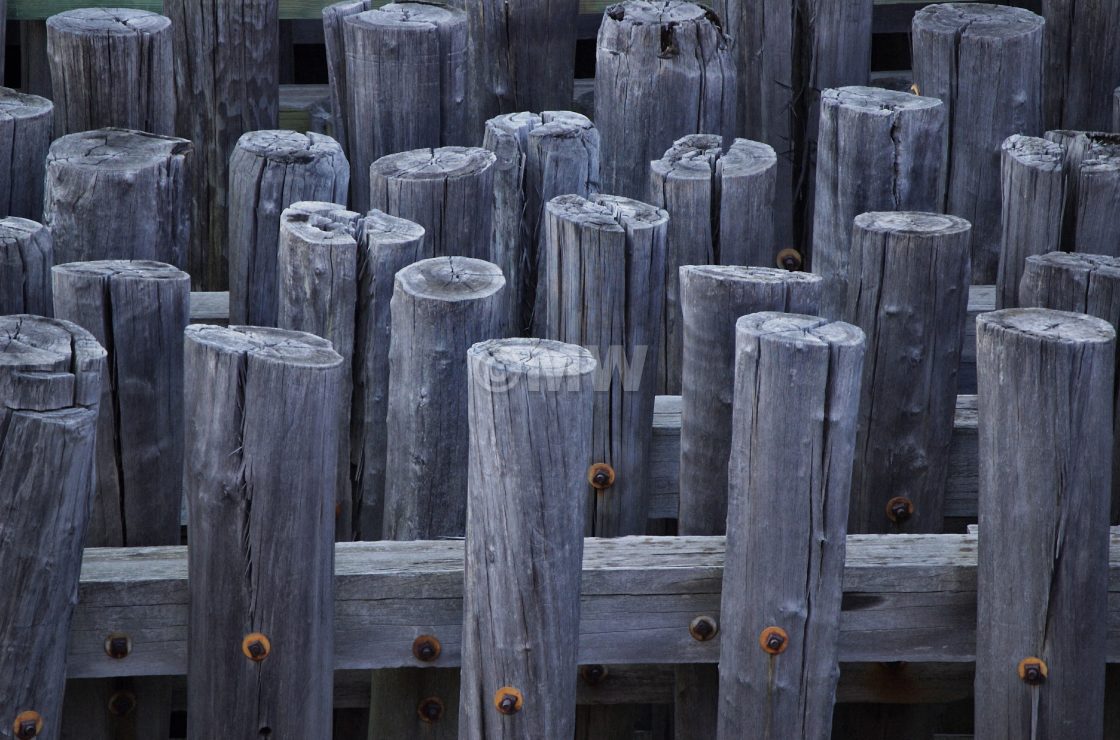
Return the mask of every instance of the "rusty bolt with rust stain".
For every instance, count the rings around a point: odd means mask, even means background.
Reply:
[[[777,266],[792,272],[800,270],[803,265],[803,258],[798,250],[791,248],[787,248],[778,252],[776,259]]]
[[[602,683],[609,674],[607,666],[600,664],[585,665],[580,667],[580,675],[584,682],[593,686]]]
[[[911,500],[905,497],[898,496],[891,499],[887,502],[886,509],[886,515],[889,520],[899,525],[903,524],[913,516],[914,510],[914,506]]]
[[[710,640],[718,634],[718,623],[710,616],[703,615],[695,618],[689,623],[689,632],[693,639],[701,642]]]
[[[507,715],[511,715],[520,711],[523,705],[523,695],[517,688],[506,686],[499,689],[494,696],[494,704],[497,710],[502,714]]]
[[[1048,668],[1045,662],[1039,658],[1033,656],[1022,659],[1018,666],[1018,674],[1021,680],[1028,684],[1033,686],[1038,685],[1044,682],[1048,676]]]
[[[416,659],[425,662],[431,662],[437,659],[440,655],[442,650],[440,641],[435,637],[431,635],[420,635],[414,641],[412,645],[412,653]]]
[[[271,645],[269,639],[264,634],[255,632],[245,636],[242,643],[242,652],[246,657],[255,662],[260,662],[267,658],[271,650]]]
[[[133,692],[121,690],[114,693],[110,698],[108,704],[109,711],[113,716],[124,717],[131,713],[137,707],[137,700],[136,696]]]
[[[763,650],[771,655],[777,655],[783,652],[788,648],[789,642],[789,637],[785,630],[780,627],[775,626],[771,626],[764,629],[760,634],[759,639],[759,643]]]
[[[603,490],[612,486],[615,481],[615,473],[612,467],[605,463],[595,463],[589,468],[588,475],[588,481],[596,490]]]
[[[123,633],[112,633],[105,639],[105,651],[108,656],[115,659],[121,659],[125,658],[130,654],[132,646],[131,640],[127,634]]]
[[[424,723],[432,724],[441,720],[445,711],[445,706],[443,702],[439,697],[432,696],[424,699],[420,702],[417,708],[417,714]]]
[[[28,710],[19,713],[12,724],[14,737],[18,740],[28,740],[37,736],[42,731],[43,723],[42,716],[37,712],[32,710]]]

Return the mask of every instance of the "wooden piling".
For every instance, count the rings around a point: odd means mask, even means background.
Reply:
[[[597,195],[587,199],[572,195],[554,197],[546,206],[540,291],[544,290],[543,310],[537,313],[536,335],[591,348],[600,367],[596,383],[593,442],[591,464],[599,466],[589,478],[586,535],[604,537],[645,534],[649,494],[648,456],[656,378],[660,315],[662,310],[667,212],[644,203],[611,195]]]
[[[736,324],[734,415],[729,468],[728,536],[720,617],[720,692],[718,737],[830,738],[835,691],[839,676],[838,645],[845,549],[845,532],[865,344],[862,330],[852,325],[811,316],[765,312],[741,317]]]
[[[236,144],[244,132],[277,128],[279,99],[279,3],[275,0],[164,0],[164,12],[172,22],[177,110],[176,133],[195,144],[191,198],[194,228],[188,271],[197,290],[225,290],[228,286],[228,266],[225,255],[229,219],[227,209],[228,164]]]
[[[29,314],[52,317],[51,268],[54,264],[53,244],[49,230],[37,222],[17,217],[0,218],[0,315]]]
[[[661,349],[658,360],[658,393],[678,395],[681,391],[681,359],[683,335],[679,270],[684,265],[732,265],[774,267],[778,250],[774,242],[773,206],[777,156],[769,145],[735,138],[724,154],[722,136],[697,134],[678,139],[662,158],[651,163],[649,191],[649,203],[666,210],[670,216],[667,239],[665,304],[662,318]]]
[[[14,216],[38,221],[42,219],[44,180],[41,176],[28,176],[32,173],[42,173],[50,144],[53,139],[53,103],[45,98],[0,87],[0,216]]]
[[[63,136],[51,143],[46,165],[44,223],[51,231],[54,242],[56,263],[118,259],[155,260],[185,269],[191,230],[189,196],[192,143],[181,139],[116,128],[106,128]]]
[[[1063,145],[1064,153],[1063,167],[1065,175],[1065,212],[1062,224],[1063,234],[1063,250],[1106,255],[1120,256],[1120,226],[1114,217],[1116,205],[1120,200],[1120,134],[1058,130],[1046,132],[1046,139]]]
[[[55,106],[55,131],[57,136],[106,127],[128,128],[168,136],[175,134],[175,115],[174,75],[171,21],[165,16],[143,10],[124,8],[79,8],[54,15],[47,19],[47,45]]]
[[[627,0],[607,8],[598,33],[595,95],[596,107],[595,122],[602,136],[602,175],[604,191],[632,198],[646,198],[649,162],[660,157],[679,137],[693,133],[715,133],[730,140],[736,131],[736,74],[730,39],[725,35],[719,18],[708,8],[682,0]]]
[[[394,540],[428,540],[464,536],[466,527],[468,439],[466,398],[462,391],[467,382],[467,365],[462,359],[473,344],[506,336],[508,313],[502,272],[496,265],[481,260],[457,257],[438,257],[415,263],[397,272],[391,307],[392,322],[390,350],[387,463],[383,538]]]
[[[0,655],[6,670],[0,671],[0,737],[59,740],[69,630],[77,592],[94,478],[96,424],[106,353],[89,333],[70,322],[25,315],[0,316],[0,465],[0,506],[5,511],[4,546],[0,548],[0,572],[5,573],[7,598],[0,600]]]
[[[190,514],[190,618],[188,634],[188,736],[191,740],[221,736],[319,737],[331,726],[333,675],[333,581],[334,489],[338,434],[336,418],[342,361],[327,340],[305,333],[274,329],[193,325],[185,333],[186,414],[187,446],[185,482]]]
[[[1102,737],[1108,604],[1108,509],[1110,496],[1115,330],[1101,318],[1031,307],[982,314],[977,318],[978,385],[980,409],[980,472],[975,699],[976,737]]]
[[[957,394],[957,370],[966,321],[970,264],[970,224],[959,217],[917,212],[873,212],[855,217],[846,318],[867,333],[867,350],[847,530],[852,533],[941,532],[943,518],[944,495]]]
[[[277,326],[278,296],[277,254],[282,211],[298,201],[345,203],[349,182],[349,166],[340,146],[333,138],[320,134],[278,130],[246,132],[237,143],[229,162],[229,207],[228,250],[231,323],[270,327]]]
[[[1041,94],[1043,19],[1024,9],[970,2],[931,4],[915,13],[912,29],[913,66],[915,82],[922,94],[943,100],[949,122],[949,140],[946,212],[965,218],[973,225],[972,280],[979,285],[995,282],[999,263],[1001,219],[1000,157],[1002,142],[1011,134],[1040,135],[1043,131]]]
[[[462,688],[460,703],[460,738],[572,738],[575,728],[577,647],[587,462],[591,455],[594,361],[588,350],[558,342],[535,339],[510,339],[479,343],[469,350],[468,412],[470,433],[469,496],[465,566]]]
[[[844,319],[847,302],[853,219],[860,214],[873,211],[910,211],[939,212],[943,207],[945,192],[945,161],[947,153],[946,109],[940,100],[873,87],[844,87],[824,91],[821,97],[813,230],[813,271],[825,278],[820,315],[833,319]]]

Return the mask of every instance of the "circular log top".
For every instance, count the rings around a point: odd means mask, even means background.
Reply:
[[[861,329],[851,324],[840,321],[833,321],[819,317],[778,312],[760,312],[739,317],[736,323],[736,337],[748,337],[763,341],[774,341],[801,345],[858,346],[865,342],[865,334]]]
[[[373,209],[364,218],[362,225],[365,240],[371,243],[381,245],[400,245],[409,244],[424,238],[426,231],[422,226],[414,222]]]
[[[713,283],[774,283],[797,284],[823,284],[823,277],[813,273],[766,267],[727,265],[687,265],[680,268],[682,273],[687,273],[689,278],[709,281]]]
[[[870,232],[876,232],[912,236],[940,236],[970,231],[972,225],[966,220],[956,216],[922,212],[868,212],[856,216],[854,223],[857,229]]]
[[[1033,269],[1051,269],[1082,273],[1105,277],[1114,280],[1120,279],[1120,257],[1080,253],[1051,252],[1040,255],[1031,255],[1026,258],[1026,268],[1029,273]]]
[[[1014,134],[1006,139],[1001,147],[1011,158],[1025,166],[1045,171],[1061,170],[1064,156],[1063,147],[1058,143],[1041,138]]]
[[[560,378],[587,375],[595,371],[596,363],[588,349],[558,341],[532,338],[510,338],[484,341],[474,344],[468,351],[468,358],[475,374],[482,370],[486,372],[489,380],[511,376]],[[554,389],[561,391],[569,390],[569,386],[561,384]],[[549,390],[551,386],[545,386],[544,390]]]
[[[48,18],[45,23],[52,32],[93,37],[109,35],[119,36],[134,35],[148,35],[171,31],[171,19],[157,13],[141,10],[125,8],[80,8],[59,13]]]
[[[364,11],[344,18],[343,23],[368,29],[389,28],[404,30],[427,31],[441,26],[466,25],[468,15],[461,9],[436,4],[403,2],[387,4],[381,7]]]
[[[587,199],[577,195],[571,194],[553,197],[546,205],[546,212],[554,217],[577,224],[583,228],[605,231],[618,231],[655,228],[668,222],[668,213],[664,210],[626,197],[599,194]]]
[[[515,112],[513,113],[501,114],[487,120],[485,125],[487,130],[499,135],[508,135],[523,141],[528,132],[542,125],[543,121],[541,115],[533,112]]]
[[[662,25],[695,22],[708,18],[711,11],[695,3],[682,0],[628,0],[624,2],[609,6],[605,11],[605,19],[617,22],[627,22],[633,24],[657,24]]]
[[[281,229],[293,233],[305,243],[328,246],[333,245],[356,244],[356,232],[361,220],[361,215],[336,204],[317,201],[301,201],[292,204],[281,213]]]
[[[937,98],[923,96],[878,87],[858,86],[846,86],[824,90],[822,94],[821,106],[830,107],[839,106],[870,114],[888,116],[901,111],[930,109],[942,106],[942,101]]]
[[[101,261],[73,262],[54,266],[51,272],[92,278],[103,277],[117,277],[158,281],[180,281],[189,282],[190,278],[189,274],[171,265],[162,262],[147,260],[99,260]]]
[[[634,199],[621,196],[605,194],[597,194],[590,197],[591,202],[610,209],[616,221],[623,227],[629,230],[644,228],[653,228],[667,224],[669,216],[667,211]]]
[[[8,88],[0,87],[0,120],[10,120],[14,119],[23,120],[51,116],[53,112],[53,102],[40,96],[27,94]]]
[[[395,280],[396,288],[418,298],[446,302],[456,302],[476,300],[494,295],[504,287],[506,282],[499,267],[484,260],[455,256],[424,259],[405,267],[396,274]]]
[[[377,177],[400,180],[425,180],[458,178],[474,176],[493,166],[496,160],[494,153],[484,148],[452,146],[432,149],[419,149],[387,155],[375,161],[371,166],[371,178]]]
[[[192,143],[185,139],[120,128],[103,128],[67,135],[55,140],[50,147],[47,159],[48,166],[65,167],[95,168],[102,170],[134,171],[152,167],[161,167],[171,158],[188,155],[192,150]]]
[[[333,349],[329,341],[309,333],[282,329],[240,326],[222,327],[204,324],[197,324],[186,327],[184,338],[187,343],[200,345],[215,353],[245,355],[293,366],[317,368],[328,368],[340,366],[343,358]]]
[[[711,134],[693,134],[678,139],[665,153],[662,158],[651,163],[653,171],[667,179],[709,179],[718,172],[721,177],[747,177],[776,166],[777,157],[772,147],[764,143],[736,137],[727,152],[722,151],[722,136]]]
[[[307,163],[323,159],[343,156],[341,147],[337,141],[331,137],[323,134],[311,133],[306,134],[287,130],[258,130],[243,134],[237,142],[236,148],[272,162],[285,163]]]
[[[540,114],[540,123],[531,130],[530,136],[543,137],[573,137],[580,136],[591,130],[595,129],[594,123],[587,117],[579,113],[570,111],[545,111]]]
[[[916,32],[922,32],[997,39],[1003,39],[1042,32],[1045,21],[1042,17],[1028,10],[995,4],[970,2],[966,3],[946,3],[929,5],[915,12],[912,29]]]
[[[10,409],[46,411],[68,408],[77,405],[87,406],[96,403],[101,396],[101,375],[107,353],[87,330],[69,321],[26,315],[0,316],[0,404]]]
[[[31,236],[43,231],[48,228],[38,222],[20,217],[8,216],[0,219],[0,244],[7,245],[27,240]]]
[[[978,333],[997,331],[1008,332],[1027,338],[1039,341],[1076,344],[1106,343],[1115,339],[1116,331],[1106,320],[1084,314],[1040,308],[1010,308],[979,314],[977,321]]]

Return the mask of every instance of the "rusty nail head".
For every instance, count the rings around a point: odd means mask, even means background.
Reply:
[[[106,654],[110,657],[116,659],[122,659],[126,657],[130,654],[132,646],[131,641],[128,635],[124,633],[112,633],[106,638],[105,645]]]
[[[21,712],[17,715],[13,723],[13,732],[15,737],[19,740],[27,740],[35,737],[41,732],[43,724],[43,720],[41,716],[38,712],[31,710]]]
[[[704,615],[694,618],[689,625],[689,633],[697,641],[707,641],[715,637],[718,632],[718,624],[712,617]]]
[[[421,720],[429,724],[437,722],[442,718],[446,707],[440,697],[432,696],[422,700],[418,706],[417,711]]]
[[[596,685],[602,682],[609,674],[608,668],[604,665],[599,664],[581,665],[580,673],[583,680],[590,685]]]
[[[778,253],[776,261],[778,266],[789,271],[795,271],[800,270],[803,264],[803,259],[800,253],[795,249],[787,248],[782,250]]]
[[[1018,669],[1019,678],[1030,685],[1038,685],[1044,682],[1048,676],[1048,668],[1046,664],[1041,658],[1033,657],[1024,658],[1019,664]]]
[[[271,649],[271,645],[269,639],[263,633],[251,633],[244,638],[242,644],[242,651],[244,655],[254,662],[260,662],[267,658]]]
[[[763,650],[771,655],[777,655],[783,652],[788,648],[789,640],[788,635],[785,630],[780,627],[775,626],[771,626],[764,629],[760,634],[759,639],[759,643]]]
[[[615,482],[615,473],[612,467],[605,463],[595,463],[590,468],[588,472],[588,481],[595,489],[602,490],[608,488]]]
[[[903,524],[911,518],[914,512],[914,506],[911,500],[905,497],[894,497],[887,502],[886,509],[886,514],[889,520],[898,524]]]
[[[108,707],[111,714],[122,717],[127,715],[133,711],[137,704],[136,696],[133,692],[121,690],[114,693],[109,700]]]
[[[441,645],[439,640],[433,636],[429,635],[421,635],[414,640],[412,647],[412,651],[415,658],[424,662],[430,662],[435,660],[441,655]]]
[[[517,688],[506,686],[499,689],[494,696],[494,703],[497,710],[504,715],[511,715],[520,711],[523,704],[523,698],[522,694]]]

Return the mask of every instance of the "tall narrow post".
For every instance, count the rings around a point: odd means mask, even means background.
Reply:
[[[53,306],[51,288],[51,268],[54,264],[52,239],[49,230],[40,224],[23,218],[10,217],[0,219],[0,315],[23,314],[33,314],[43,316],[53,316]]]
[[[736,324],[734,416],[729,473],[728,533],[721,612],[719,739],[728,740],[745,737],[830,738],[836,684],[839,677],[838,648],[848,497],[865,349],[863,331],[849,324],[803,315],[759,313],[740,318]]]
[[[220,736],[320,737],[331,724],[333,677],[333,615],[334,489],[338,435],[336,418],[342,361],[328,341],[309,334],[276,329],[195,325],[185,331],[187,449],[185,482],[190,514],[190,617],[188,635],[188,738],[200,740]]]
[[[72,323],[27,315],[0,316],[0,478],[0,506],[5,511],[4,546],[0,548],[0,572],[4,572],[9,598],[0,600],[0,655],[5,668],[0,674],[0,737],[59,739],[68,636],[77,590],[94,479],[96,423],[105,364],[105,352],[89,333]]]
[[[1107,321],[1084,315],[1034,308],[1001,310],[977,318],[980,468],[975,729],[977,737],[1102,737],[1108,602],[1109,508],[1113,418],[1112,403],[1116,334]]]
[[[465,562],[462,690],[460,704],[460,738],[570,738],[574,733],[584,513],[584,486],[591,449],[594,359],[580,347],[540,339],[511,339],[478,343],[468,353],[468,414],[470,431],[469,498]]]
[[[1116,205],[1120,200],[1120,135],[1099,132],[1061,131],[1048,131],[1045,138],[1062,145],[1064,151],[1065,193],[1065,213],[1063,221],[1063,250],[1120,256],[1120,226],[1114,217]]]
[[[42,219],[44,180],[42,176],[29,176],[29,173],[42,173],[50,144],[53,139],[53,103],[45,98],[22,93],[0,86],[0,216],[14,216],[38,221]]]
[[[1112,131],[1120,134],[1120,87],[1117,87],[1113,95],[1113,120]]]

